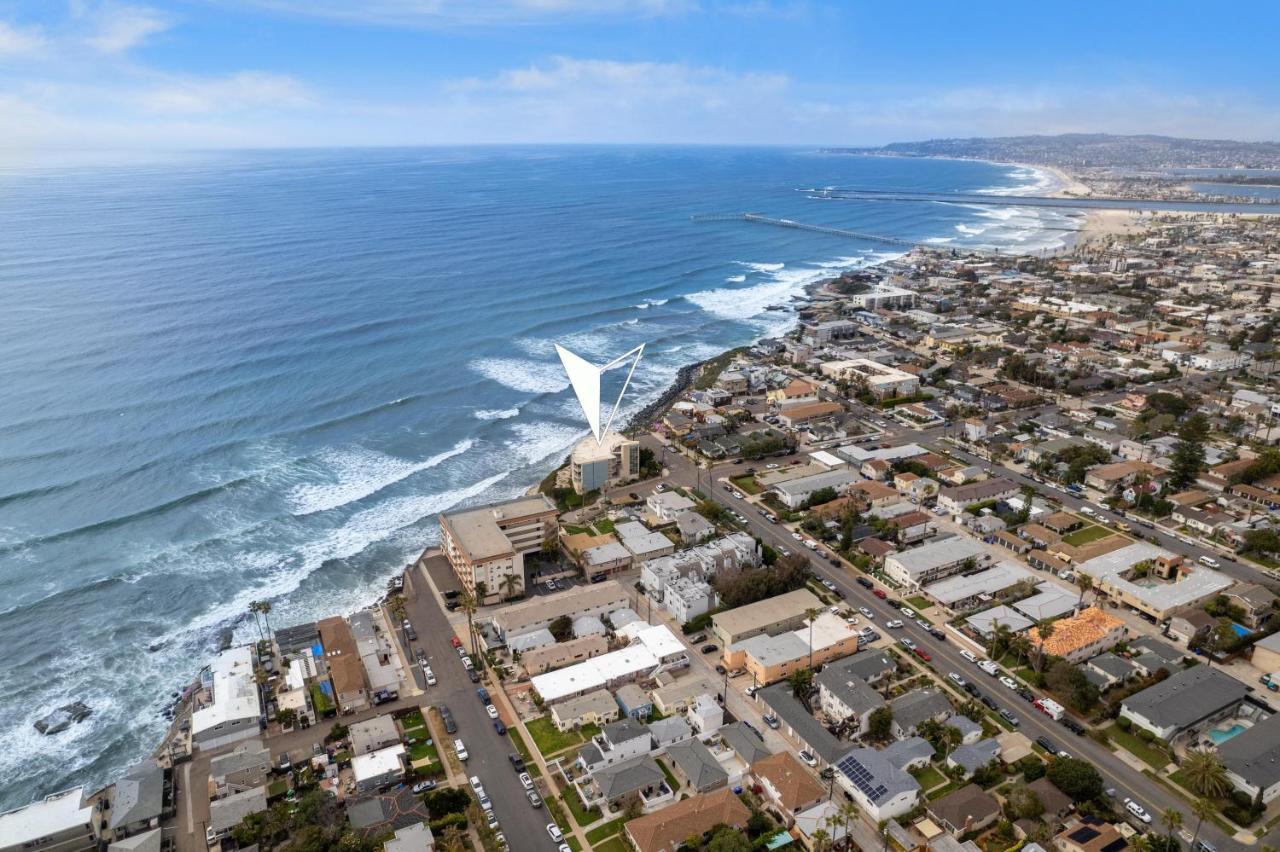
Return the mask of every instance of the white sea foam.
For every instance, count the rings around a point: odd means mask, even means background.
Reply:
[[[954,241],[954,237],[931,237],[923,239],[923,242],[930,244],[946,244]]]
[[[737,261],[738,265],[746,267],[754,271],[762,273],[770,273],[780,271],[785,267],[785,263],[764,263]]]
[[[482,420],[494,420],[509,419],[520,415],[520,409],[518,406],[506,409],[483,410],[477,410],[473,412],[473,416],[477,419]]]
[[[983,234],[988,229],[964,224],[958,224],[953,227],[959,232],[966,235],[975,236]]]
[[[523,393],[555,393],[565,389],[570,385],[559,364],[552,362],[544,362],[513,358],[489,358],[472,361],[469,367],[489,379]]]
[[[322,454],[319,459],[335,475],[336,483],[305,483],[292,488],[287,497],[295,515],[302,516],[330,510],[364,498],[419,472],[433,468],[453,457],[463,454],[473,446],[471,439],[463,439],[449,449],[420,461],[410,461],[363,448],[332,450]]]
[[[664,298],[660,299],[655,299],[642,302],[634,306],[639,309],[647,309],[651,307],[661,306],[667,303],[669,299]]]
[[[746,281],[746,276],[742,274],[727,277],[725,281],[729,283],[742,283]]]
[[[516,423],[513,428],[516,438],[506,445],[521,462],[535,464],[545,460],[554,455],[566,453],[587,432],[583,427],[545,421],[529,423]]]

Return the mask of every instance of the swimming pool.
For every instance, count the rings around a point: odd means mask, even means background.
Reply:
[[[1215,745],[1220,745],[1246,730],[1241,724],[1237,723],[1226,729],[1214,729],[1209,731],[1208,735]]]

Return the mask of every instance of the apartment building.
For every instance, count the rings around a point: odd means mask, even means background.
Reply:
[[[441,547],[463,587],[473,591],[482,583],[485,594],[481,604],[495,603],[505,595],[520,594],[524,588],[524,556],[541,549],[545,541],[555,539],[557,532],[555,505],[544,495],[540,494],[440,515]]]
[[[576,493],[581,494],[603,490],[638,478],[640,469],[640,443],[610,429],[597,441],[594,436],[586,436],[573,449],[570,459],[570,474],[572,485]]]

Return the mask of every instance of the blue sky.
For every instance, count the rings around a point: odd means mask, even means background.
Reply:
[[[872,144],[929,137],[1082,131],[1141,132],[1248,139],[1280,139],[1280,17],[1268,3],[1236,3],[1206,9],[1203,3],[821,2],[814,0],[196,0],[147,3],[100,0],[0,0],[0,146],[13,148],[84,147],[133,148],[511,143],[629,143]]]

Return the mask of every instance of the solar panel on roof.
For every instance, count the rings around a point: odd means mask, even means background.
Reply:
[[[1100,832],[1090,827],[1083,827],[1068,835],[1071,839],[1081,844],[1086,843],[1099,836]]]
[[[836,767],[847,777],[872,801],[878,801],[889,789],[883,784],[874,784],[874,775],[854,757],[850,755],[839,762]]]
[[[1119,852],[1119,850],[1125,849],[1129,844],[1122,838],[1118,838],[1102,848],[1101,852]]]

